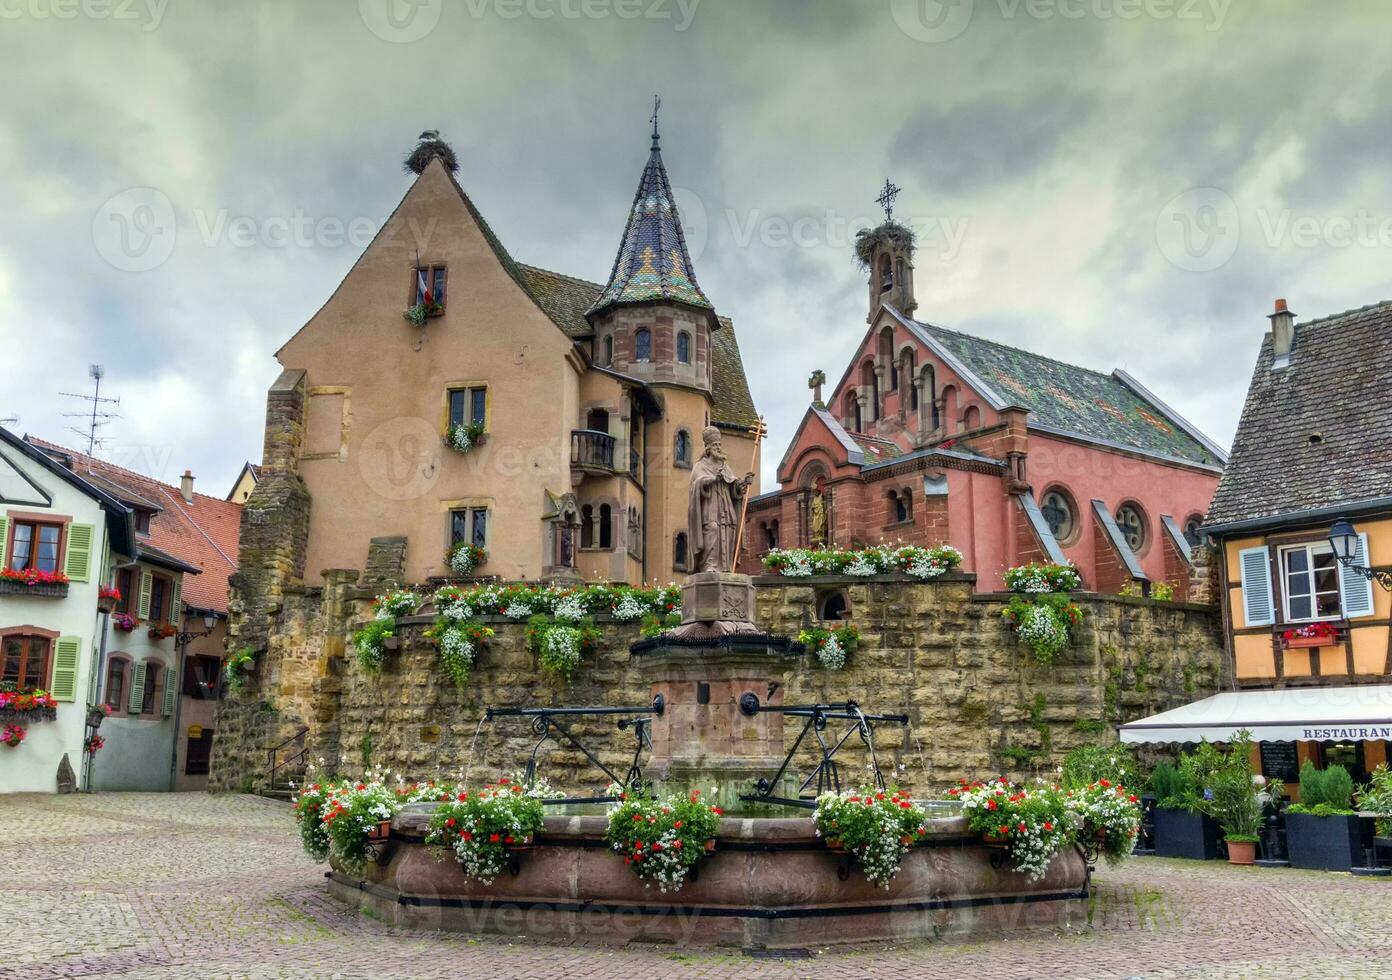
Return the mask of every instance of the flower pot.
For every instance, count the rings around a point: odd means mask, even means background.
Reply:
[[[709,839],[704,842],[704,848],[706,853],[713,853],[716,848],[716,843],[715,839]]]
[[[988,833],[982,834],[982,842],[987,845],[994,846],[1004,846],[1008,844],[1008,838],[1000,836],[996,834]]]
[[[1287,849],[1291,867],[1307,869],[1347,871],[1362,860],[1360,819],[1354,815],[1343,815],[1322,817],[1309,814],[1287,812],[1286,817]]]
[[[97,604],[98,612],[104,614],[109,614],[115,611],[117,604],[116,599],[106,598],[99,598]]]
[[[1228,862],[1233,865],[1254,865],[1256,854],[1256,842],[1226,840],[1228,852]]]
[[[1155,842],[1156,856],[1204,860],[1215,860],[1219,855],[1220,828],[1212,818],[1180,809],[1156,809],[1155,814]]]
[[[1288,649],[1316,648],[1333,645],[1339,641],[1333,636],[1324,636],[1320,637],[1294,637],[1284,642]]]
[[[380,841],[385,840],[390,836],[391,824],[391,819],[379,821],[375,827],[369,829],[367,839],[371,841]]]
[[[839,839],[827,838],[825,843],[828,850],[837,851],[844,851],[843,842]],[[713,845],[713,841],[707,843]]]
[[[88,727],[94,730],[98,729],[107,716],[106,712],[100,708],[93,708],[88,710],[86,719],[86,723]]]

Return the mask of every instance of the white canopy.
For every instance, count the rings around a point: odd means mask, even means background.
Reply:
[[[1119,733],[1122,743],[1225,742],[1245,728],[1255,741],[1392,740],[1392,685],[1313,687],[1227,692],[1123,725]]]

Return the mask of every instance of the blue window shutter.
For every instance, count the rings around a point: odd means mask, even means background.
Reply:
[[[1269,550],[1265,545],[1241,550],[1239,554],[1245,627],[1271,625],[1274,621],[1274,608],[1269,556]]]
[[[1375,612],[1373,588],[1372,582],[1341,563],[1339,569],[1341,594],[1344,617],[1348,619],[1370,616]],[[1352,564],[1367,567],[1369,550],[1368,537],[1366,533],[1359,533],[1356,553]]]

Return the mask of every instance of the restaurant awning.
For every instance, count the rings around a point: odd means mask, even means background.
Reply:
[[[1119,735],[1123,743],[1226,742],[1243,729],[1249,730],[1254,741],[1392,740],[1392,685],[1312,687],[1226,692],[1120,726]]]

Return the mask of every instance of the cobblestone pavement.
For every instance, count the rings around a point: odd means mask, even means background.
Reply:
[[[496,978],[771,977],[1050,978],[1392,978],[1392,881],[1286,870],[1236,869],[1221,864],[1140,859],[1096,875],[1092,925],[1079,930],[1039,932],[974,943],[900,943],[819,952],[814,959],[753,960],[741,954],[648,947],[624,949],[399,931],[340,907],[325,896],[322,871],[301,854],[289,807],[246,796],[103,794],[75,796],[0,796],[0,980],[58,977],[187,978]]]

